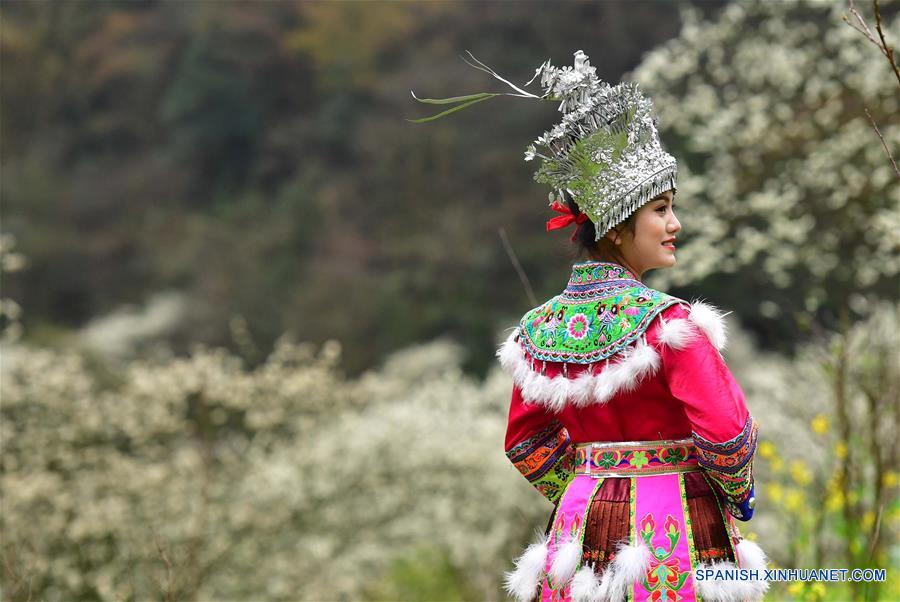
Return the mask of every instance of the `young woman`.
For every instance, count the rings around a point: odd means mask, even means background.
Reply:
[[[544,537],[527,549],[505,581],[508,591],[519,600],[530,600],[539,592],[541,600],[693,600],[757,600],[765,593],[765,556],[757,545],[742,539],[732,519],[749,520],[754,506],[752,468],[757,430],[740,390],[719,353],[725,343],[725,329],[718,311],[700,301],[691,304],[646,287],[641,281],[647,270],[674,266],[680,224],[674,212],[673,189],[656,196],[596,242],[594,225],[588,220],[577,226],[578,245],[592,260],[575,264],[564,292],[527,313],[497,355],[514,380],[505,449],[510,460],[533,485],[556,506]],[[578,207],[568,198],[568,212],[577,217]],[[738,568],[758,569],[758,575],[733,571]]]
[[[479,62],[474,65],[513,87],[515,96],[558,102],[564,119],[526,149],[525,160],[542,159],[535,180],[551,185],[551,208],[562,215],[547,222],[548,231],[572,225],[580,248],[591,260],[574,264],[564,291],[525,314],[497,354],[514,381],[505,448],[509,460],[555,507],[544,535],[517,559],[505,582],[508,592],[520,601],[695,600],[715,601],[760,600],[765,591],[765,556],[757,545],[742,539],[733,519],[749,520],[755,505],[752,468],[758,429],[746,406],[744,396],[721,357],[726,337],[721,314],[705,302],[688,302],[647,287],[641,279],[649,269],[674,267],[680,224],[674,212],[676,160],[661,147],[651,103],[633,83],[612,86],[598,79],[585,54],[578,50],[573,67],[555,68],[548,61],[535,71],[545,91],[540,97],[513,85]],[[498,95],[484,93],[424,103],[476,102]]]

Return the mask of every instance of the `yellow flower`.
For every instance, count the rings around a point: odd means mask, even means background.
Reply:
[[[814,596],[817,601],[823,599],[826,593],[826,589],[824,584],[820,582],[815,582],[810,586],[810,591]]]
[[[783,498],[783,488],[779,483],[773,482],[767,485],[763,490],[768,498],[775,504],[780,504]]]
[[[834,448],[834,452],[836,456],[840,459],[846,458],[848,454],[848,450],[847,445],[843,442],[838,442]]]
[[[799,486],[806,486],[811,482],[812,476],[806,464],[799,460],[791,462],[790,471],[793,479]]]
[[[758,541],[758,536],[756,532],[751,531],[749,532],[748,532],[744,535],[745,539],[749,540],[750,541]]]
[[[826,510],[831,511],[835,511],[839,510],[843,507],[844,503],[844,496],[843,492],[839,490],[835,490],[827,497],[826,502]]]
[[[883,485],[887,488],[892,488],[898,486],[898,473],[893,471],[886,471],[883,476]]]
[[[803,493],[799,490],[792,488],[788,490],[785,499],[785,506],[788,510],[797,511],[801,509],[804,503],[804,498]]]
[[[861,522],[862,528],[865,530],[869,530],[874,524],[876,516],[874,512],[868,511],[863,514]]]
[[[796,597],[800,595],[804,590],[805,582],[799,581],[798,582],[794,582],[788,587],[788,591],[792,596]]]
[[[829,426],[829,422],[827,416],[823,414],[819,414],[813,418],[811,422],[811,427],[813,431],[817,434],[822,435],[828,432]]]
[[[758,446],[758,451],[761,457],[768,459],[774,458],[777,452],[775,445],[769,441],[761,441]]]
[[[839,489],[840,476],[838,471],[834,471],[830,477],[826,485],[826,490],[831,493]]]
[[[777,474],[783,471],[784,465],[784,461],[780,457],[776,457],[769,461],[773,472]]]

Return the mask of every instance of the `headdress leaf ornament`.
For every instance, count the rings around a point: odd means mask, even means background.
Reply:
[[[473,62],[461,57],[467,64],[488,74],[509,86],[514,92],[487,92],[441,99],[420,99],[411,92],[414,99],[425,104],[456,104],[456,106],[430,117],[408,121],[415,123],[432,121],[496,96],[512,96],[559,103],[562,120],[544,133],[525,149],[525,162],[538,158],[543,162],[534,174],[534,179],[551,187],[549,201],[562,200],[564,191],[570,194],[580,210],[595,224],[597,240],[642,205],[668,190],[676,190],[676,160],[662,148],[656,127],[657,119],[653,113],[651,100],[642,94],[637,84],[627,81],[614,86],[600,80],[583,51],[575,52],[574,66],[554,67],[548,60],[535,70],[534,76],[522,87],[516,86],[466,51]],[[539,95],[523,90],[539,78],[543,92]]]

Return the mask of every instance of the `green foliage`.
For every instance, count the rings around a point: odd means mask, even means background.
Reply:
[[[430,117],[417,119],[406,119],[412,123],[423,123],[436,120],[477,103],[499,95],[500,94],[482,93],[479,93],[471,95],[441,99],[420,99],[413,96],[417,101],[429,104],[444,104],[459,103],[458,105],[435,115]]]
[[[497,4],[475,13],[462,4],[385,2],[379,4],[314,2],[272,5],[183,3],[152,5],[103,4],[77,10],[69,5],[16,3],[5,7],[0,39],[5,60],[0,115],[3,176],[0,180],[5,230],[15,234],[32,266],[6,279],[6,294],[30,309],[22,324],[25,338],[37,334],[40,323],[76,330],[126,304],[143,305],[160,289],[177,289],[188,297],[189,315],[165,338],[181,354],[194,342],[234,346],[229,325],[237,315],[247,318],[249,338],[265,349],[285,330],[317,343],[336,337],[346,345],[346,369],[357,373],[412,342],[448,333],[472,351],[466,365],[483,374],[490,362],[494,327],[525,310],[527,302],[496,233],[505,226],[539,291],[555,289],[568,259],[543,232],[542,191],[519,165],[519,149],[553,114],[548,102],[525,108],[509,97],[495,100],[423,128],[403,121],[415,107],[408,90],[478,90],[484,75],[466,66],[455,56],[467,48],[512,74],[539,62],[542,56],[570,57],[572,44],[590,45],[628,23],[642,34],[605,51],[603,71],[619,72],[646,48],[677,32],[676,8],[660,5],[651,19],[615,4],[554,6]]]
[[[757,486],[757,514],[742,532],[758,539],[777,568],[887,568],[887,583],[784,584],[777,589],[785,599],[804,600],[890,600],[900,581],[889,567],[896,565],[900,507],[897,502],[898,474],[897,430],[900,420],[900,306],[885,303],[867,308],[867,318],[841,332],[824,333],[816,341],[802,346],[793,362],[759,353],[739,337],[731,337],[728,359],[744,389],[750,409],[760,420],[760,439],[754,469]]]
[[[433,545],[423,544],[420,548],[408,555],[393,561],[382,582],[364,595],[366,600],[393,600],[416,601],[447,600],[480,600],[479,596],[468,584],[464,574],[459,571],[450,560],[449,555],[442,549]]]
[[[422,127],[404,121],[416,107],[409,89],[447,94],[483,89],[486,75],[463,64],[455,55],[467,48],[519,83],[548,56],[561,65],[579,47],[604,60],[596,66],[603,79],[616,83],[626,67],[641,63],[635,74],[655,102],[664,142],[679,159],[679,212],[684,228],[678,268],[649,277],[649,283],[686,298],[700,293],[739,314],[767,348],[792,349],[821,323],[834,328],[840,305],[848,305],[854,319],[859,297],[892,297],[897,227],[888,203],[896,191],[884,153],[861,109],[866,104],[892,146],[894,93],[877,50],[839,19],[840,10],[814,3],[737,3],[725,10],[702,1],[681,20],[677,4],[661,3],[639,12],[620,2],[562,4],[497,3],[476,14],[459,3],[314,3],[272,5],[187,3],[151,5],[97,4],[81,10],[59,3],[14,3],[5,7],[0,39],[5,60],[0,109],[4,230],[15,235],[31,266],[5,280],[5,295],[30,309],[21,322],[26,339],[53,328],[77,330],[127,304],[144,305],[159,290],[175,289],[187,296],[189,315],[164,338],[181,354],[197,341],[236,348],[229,324],[242,315],[258,348],[267,348],[284,330],[318,343],[333,337],[345,343],[345,368],[356,374],[410,343],[446,334],[465,344],[473,371],[486,372],[496,324],[509,324],[530,305],[497,234],[503,226],[539,298],[556,294],[564,284],[572,254],[567,236],[544,231],[546,186],[531,181],[531,165],[520,161],[522,146],[557,119],[555,104],[503,97]],[[581,163],[585,178],[596,175],[585,148]],[[895,29],[896,14],[883,7],[888,31]],[[555,179],[552,163],[539,179]]]

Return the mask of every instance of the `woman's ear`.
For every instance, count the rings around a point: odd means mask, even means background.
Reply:
[[[606,238],[615,244],[621,244],[620,234],[615,228],[611,228],[605,235]]]

